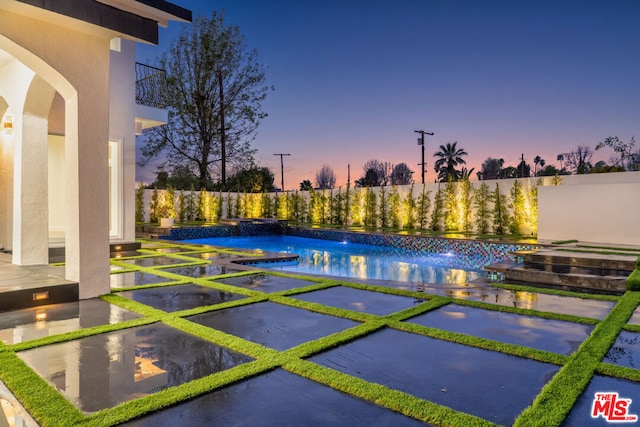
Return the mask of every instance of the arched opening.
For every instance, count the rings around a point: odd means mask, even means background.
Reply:
[[[12,263],[19,265],[48,264],[49,246],[49,199],[64,205],[64,213],[55,217],[59,239],[64,232],[65,258],[65,278],[80,283],[80,298],[87,298],[108,292],[108,223],[101,217],[108,218],[107,206],[99,202],[108,191],[106,184],[107,166],[108,112],[108,95],[101,95],[99,101],[89,98],[95,87],[102,94],[108,86],[105,74],[98,72],[92,75],[75,75],[77,70],[71,69],[71,81],[64,77],[59,71],[37,55],[0,34],[0,96],[3,100],[0,109],[10,108],[13,114],[13,140],[0,159],[4,171],[0,175],[0,187],[9,191],[3,192],[9,199],[4,212],[0,209],[0,236],[12,252]],[[58,184],[52,187],[50,177],[52,156],[50,149],[52,134],[58,145],[53,158],[61,159],[65,165],[55,168]],[[78,92],[70,81],[80,85],[84,108],[80,119]],[[108,44],[105,53],[99,52],[100,58],[108,57]],[[104,144],[104,153],[97,148],[100,143]],[[91,186],[91,178],[95,178],[95,191]],[[81,134],[83,145],[79,145]]]

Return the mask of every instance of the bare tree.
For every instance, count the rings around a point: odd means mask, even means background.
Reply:
[[[410,169],[406,163],[400,163],[394,166],[390,176],[392,185],[407,185],[412,183],[412,175],[414,173]]]
[[[334,171],[331,167],[327,165],[323,165],[321,169],[316,172],[316,185],[318,189],[333,189],[335,186],[336,179]]]
[[[585,174],[589,173],[592,166],[591,159],[593,155],[593,151],[587,146],[578,146],[576,150],[563,154],[566,167],[570,170],[577,174]]]
[[[367,177],[367,173],[371,178],[372,174],[370,171],[375,172],[375,184],[367,186],[378,186],[387,185],[389,182],[392,169],[392,164],[388,162],[382,162],[378,160],[374,159],[368,161],[364,164],[363,169],[365,174],[363,178]]]

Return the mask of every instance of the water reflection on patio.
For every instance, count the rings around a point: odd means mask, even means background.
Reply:
[[[119,403],[208,375],[251,360],[247,357],[162,324],[140,327],[37,348],[18,353],[22,359],[80,409],[86,412],[91,412],[114,406]]]

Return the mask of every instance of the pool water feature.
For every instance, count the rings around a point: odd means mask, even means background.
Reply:
[[[451,252],[443,253],[436,253],[385,246],[378,246],[291,236],[266,236],[211,238],[186,240],[193,243],[300,255],[297,262],[281,263],[269,263],[257,264],[262,267],[297,273],[304,273],[362,279],[376,279],[409,282],[456,284],[469,282],[484,275],[482,268],[487,262],[486,257],[477,256],[457,255]]]

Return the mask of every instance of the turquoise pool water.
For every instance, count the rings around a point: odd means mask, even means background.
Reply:
[[[486,261],[483,257],[463,257],[450,253],[441,254],[427,253],[390,247],[331,241],[290,236],[252,236],[250,237],[236,237],[193,239],[186,242],[247,249],[255,249],[272,252],[279,252],[299,255],[298,262],[284,263],[265,263],[262,267],[297,273],[305,273],[363,279],[377,279],[410,282],[456,284],[471,281],[483,275],[482,267]]]

